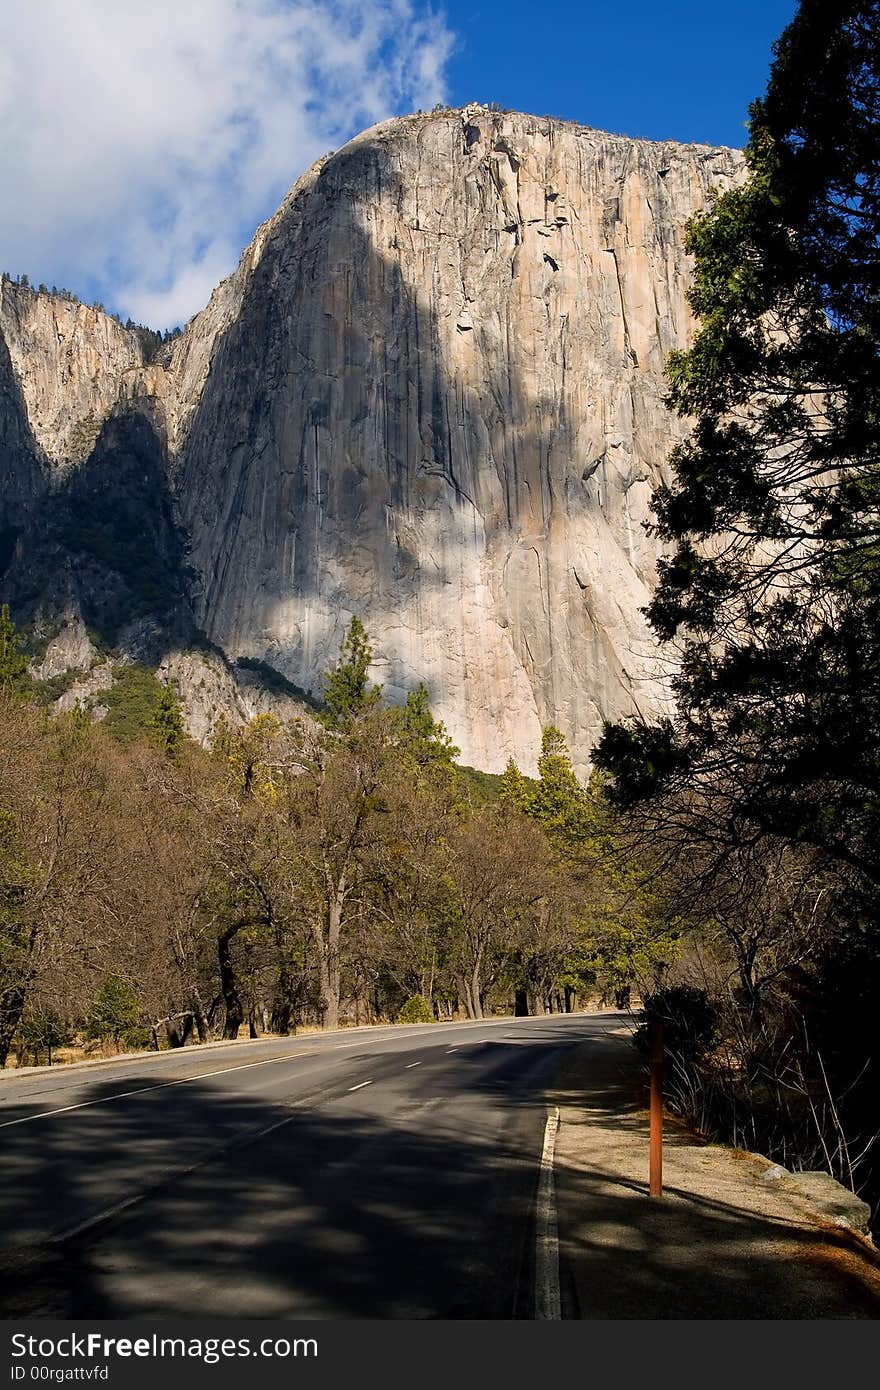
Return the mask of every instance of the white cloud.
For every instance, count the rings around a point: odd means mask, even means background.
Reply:
[[[0,71],[0,268],[67,287],[158,327],[183,321],[204,304],[214,284],[232,269],[259,221],[271,212],[295,177],[326,149],[337,147],[358,130],[398,111],[429,107],[443,98],[444,69],[452,41],[442,19],[417,0],[149,0],[31,0],[6,7]]]

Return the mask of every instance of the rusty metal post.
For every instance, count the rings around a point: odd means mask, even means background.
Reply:
[[[650,1074],[650,1146],[649,1169],[649,1194],[651,1198],[660,1198],[662,1194],[663,1101],[663,1025],[659,1019],[652,1024]]]

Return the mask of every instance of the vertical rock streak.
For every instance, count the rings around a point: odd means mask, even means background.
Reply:
[[[656,548],[643,529],[650,495],[682,426],[665,409],[663,369],[669,349],[686,344],[689,329],[684,224],[714,189],[742,177],[742,158],[736,151],[635,141],[555,121],[470,107],[463,112],[404,118],[373,128],[304,174],[224,283],[155,369],[127,359],[108,329],[95,334],[93,387],[75,386],[76,409],[148,409],[163,422],[173,489],[197,574],[196,621],[228,653],[267,660],[298,685],[315,690],[353,611],[361,615],[375,644],[377,675],[394,699],[423,677],[466,762],[497,771],[511,755],[533,768],[543,722],[559,723],[583,769],[603,718],[659,706],[666,692],[643,616],[655,575]],[[48,322],[10,348],[36,438],[52,459],[68,450],[70,431],[55,423],[71,388],[42,339]]]

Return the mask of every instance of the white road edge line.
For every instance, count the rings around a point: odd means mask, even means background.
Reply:
[[[554,1172],[554,1155],[559,1122],[559,1108],[555,1107],[548,1113],[545,1128],[536,1206],[535,1231],[535,1320],[561,1320],[561,1305],[558,1232]]]
[[[306,1054],[301,1052],[284,1054],[254,1062],[197,1074],[197,1075],[124,1092],[73,1105],[62,1107],[0,1123],[0,1130],[40,1119],[95,1106],[161,1089],[174,1087],[212,1077],[266,1065]]]
[[[349,1093],[356,1091],[373,1083],[370,1079],[352,1087],[348,1088]]]

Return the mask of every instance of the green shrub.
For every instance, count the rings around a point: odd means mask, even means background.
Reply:
[[[490,804],[497,801],[503,784],[503,775],[486,772],[464,764],[456,764],[457,769],[469,791],[473,794],[474,801],[478,804]]]
[[[44,706],[52,705],[68,691],[82,675],[81,671],[70,668],[51,678],[33,683],[34,692],[38,703]]]
[[[398,1014],[398,1023],[429,1023],[434,1021],[433,1011],[424,996],[420,994],[416,994],[407,999]]]
[[[135,663],[115,667],[113,671],[113,685],[107,692],[101,692],[100,699],[108,708],[105,724],[106,730],[123,743],[129,743],[150,733],[158,710],[160,697],[164,688],[157,679],[153,670],[146,665]]]
[[[141,1045],[146,1031],[140,1023],[140,1006],[132,989],[125,981],[113,976],[108,976],[98,989],[86,1019],[86,1037],[103,1041],[112,1040],[117,1048],[123,1039],[132,1046]]]
[[[71,1032],[63,1018],[53,1010],[45,1009],[31,1014],[25,1017],[20,1025],[20,1037],[23,1050],[26,1056],[32,1057],[35,1063],[39,1064],[41,1054],[45,1053],[48,1064],[52,1065],[52,1049],[69,1044],[72,1040]]]

